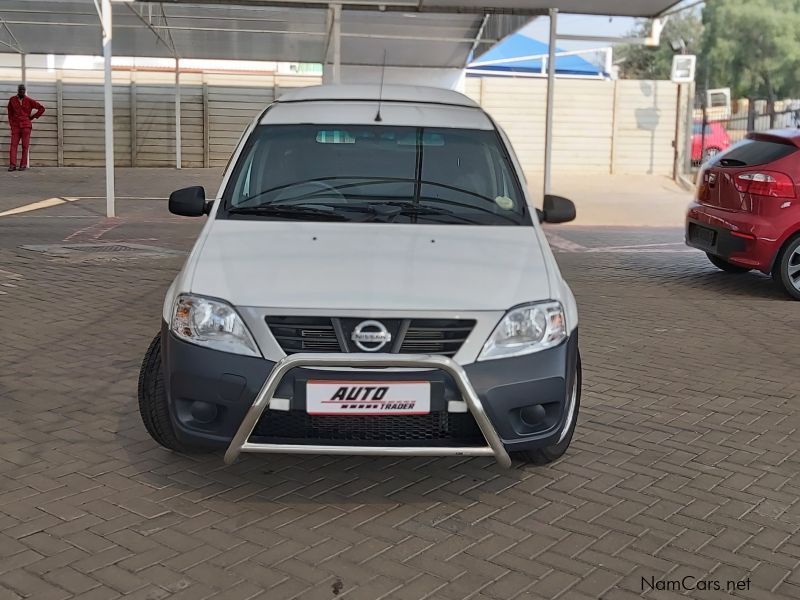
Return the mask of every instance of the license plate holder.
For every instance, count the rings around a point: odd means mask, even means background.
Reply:
[[[697,225],[693,225],[691,233],[691,240],[697,244],[706,248],[713,248],[716,241],[716,232],[712,229]]]
[[[355,381],[309,380],[306,384],[306,412],[312,415],[413,415],[428,414],[431,409],[431,384],[427,381]]]

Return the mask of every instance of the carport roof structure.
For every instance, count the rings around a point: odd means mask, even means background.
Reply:
[[[556,27],[557,12],[657,18],[677,4],[679,0],[344,0],[336,3],[313,0],[227,0],[145,2],[137,0],[2,0],[0,7],[0,52],[18,52],[24,58],[25,54],[98,54],[101,49],[105,59],[105,127],[107,216],[114,216],[113,119],[111,76],[112,39],[116,54],[133,57],[170,57],[176,59],[176,165],[180,169],[180,95],[177,61],[184,58],[318,62],[332,65],[332,80],[338,82],[341,64],[434,68],[463,68],[471,55],[477,56],[536,16],[550,15],[547,107],[545,129],[544,191],[549,193]]]
[[[310,62],[326,62],[332,51],[332,26],[329,6],[341,7],[341,63],[352,65],[383,65],[385,48],[387,66],[439,67],[464,68],[471,53],[478,55],[534,17],[547,14],[551,8],[570,13],[656,17],[676,4],[676,0],[349,0],[340,3],[309,0],[226,0],[144,2],[136,0],[111,0],[114,34],[114,53],[122,56]],[[98,54],[102,52],[98,0],[3,0],[0,6],[0,50],[32,54]]]

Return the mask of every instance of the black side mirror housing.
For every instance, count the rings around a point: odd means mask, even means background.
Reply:
[[[177,215],[191,217],[197,217],[209,214],[212,202],[206,202],[205,191],[202,186],[194,186],[185,188],[175,191],[170,195],[168,204],[170,212]]]
[[[543,206],[543,210],[537,212],[541,222],[554,223],[559,223],[570,222],[576,218],[576,208],[574,203],[569,199],[562,197],[548,194],[544,196]]]

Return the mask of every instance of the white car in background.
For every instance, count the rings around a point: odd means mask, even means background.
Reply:
[[[478,105],[459,93],[440,89],[394,86],[320,86],[291,91],[269,106],[249,127],[232,158],[216,199],[207,201],[202,187],[173,192],[168,206],[176,215],[209,217],[184,266],[165,295],[162,328],[146,353],[139,380],[139,405],[145,426],[157,443],[176,451],[224,448],[227,463],[243,452],[397,455],[490,455],[508,467],[513,456],[539,465],[561,457],[570,444],[578,417],[581,385],[577,306],[546,241],[540,223],[573,220],[576,209],[570,200],[548,195],[541,210],[532,209],[519,165],[503,132]]]

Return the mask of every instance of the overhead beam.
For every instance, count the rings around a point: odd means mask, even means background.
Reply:
[[[429,6],[417,0],[392,0],[388,2],[362,2],[356,1],[343,1],[341,5],[344,10],[417,13],[436,14],[501,14],[512,15],[541,16],[549,14],[547,8],[536,8],[514,7],[498,8],[479,6]],[[329,6],[328,2],[316,0],[236,0],[236,4],[242,7],[266,7],[325,9]],[[167,4],[186,4],[197,3],[197,0],[163,0]],[[230,0],[203,0],[203,4],[216,5],[227,5]],[[145,2],[148,0],[133,0],[137,2]]]
[[[483,14],[545,16],[549,14],[549,8],[546,3],[542,6],[524,6],[525,3],[509,2],[505,5],[500,1],[486,0],[482,3],[445,5],[435,4],[431,5],[419,0],[351,0],[342,2],[342,8],[346,10],[456,14]],[[660,10],[653,12],[631,9],[625,9],[626,3],[618,1],[610,2],[590,2],[575,0],[552,0],[551,4],[563,14],[574,14],[627,17],[656,18],[670,11],[682,0],[669,0],[659,3]],[[326,9],[329,3],[321,0],[236,0],[236,4],[242,7],[255,7],[259,6]],[[166,4],[197,4],[197,0],[162,0]],[[203,0],[203,4],[229,4],[231,0]],[[634,7],[640,2],[630,2]],[[148,0],[133,0],[137,2],[145,2]]]
[[[610,43],[633,44],[646,45],[646,38],[603,36],[584,35],[572,34],[558,34],[557,38],[560,40],[596,42]]]
[[[24,50],[18,40],[9,26],[7,20],[0,16],[0,26],[2,26],[0,29],[4,29],[8,34],[11,41],[7,42],[0,39],[0,44],[1,44],[10,48],[21,54],[24,54]]]
[[[476,32],[476,34],[470,49],[470,55],[472,55],[477,47],[481,43],[483,34],[490,17],[490,14],[485,14]]]
[[[125,3],[125,6],[152,32],[159,42],[169,49],[177,61],[179,57],[167,23],[166,16],[163,12],[163,7],[161,10],[163,16],[165,28],[167,32],[167,38],[163,37],[158,30],[153,24],[151,18],[145,18],[143,14],[139,13],[130,3]]]

